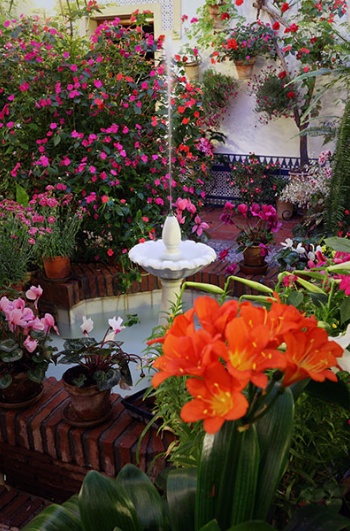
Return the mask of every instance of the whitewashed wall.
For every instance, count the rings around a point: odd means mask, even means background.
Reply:
[[[239,82],[239,94],[232,102],[226,117],[222,125],[222,132],[228,136],[226,143],[218,147],[217,151],[224,153],[246,153],[253,152],[259,155],[290,156],[299,156],[299,145],[298,130],[292,118],[281,118],[266,125],[259,122],[257,114],[253,111],[255,103],[254,97],[247,94],[246,82]],[[334,144],[323,145],[323,138],[308,137],[309,157],[316,157],[324,149],[334,149]],[[196,9],[203,4],[203,0],[182,0],[182,14],[188,15],[190,19],[196,15]],[[333,115],[341,115],[342,109],[342,104],[333,105],[334,95],[329,94],[323,106],[326,111],[327,116]],[[240,14],[244,15],[248,21],[256,19],[256,9],[252,8],[250,1],[245,0],[244,4],[238,8]],[[236,78],[235,67],[230,61],[213,66],[223,73],[230,73]],[[263,59],[258,59],[254,69],[255,73],[266,64]],[[211,66],[207,58],[203,59],[202,70]],[[269,23],[269,18],[261,14],[261,19]],[[336,97],[340,96],[337,92]]]

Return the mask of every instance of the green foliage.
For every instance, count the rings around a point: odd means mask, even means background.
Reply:
[[[202,78],[202,89],[203,93],[202,98],[202,102],[205,115],[205,121],[209,129],[219,129],[221,122],[225,115],[229,105],[232,103],[232,98],[236,96],[236,84],[231,76],[222,74],[211,68],[205,71]]]
[[[349,233],[349,212],[348,208],[350,204],[350,154],[348,149],[350,136],[350,99],[346,104],[339,131],[334,157],[334,165],[330,188],[330,193],[326,205],[326,229],[329,234],[336,234],[343,236]]]
[[[271,69],[264,72],[260,72],[259,75],[255,75],[250,85],[250,91],[254,92],[256,100],[255,112],[264,114],[265,115],[262,119],[268,121],[274,118],[285,117],[291,117],[293,113],[293,108],[295,105],[295,93],[293,90],[293,85],[286,86],[289,82],[288,78],[278,76],[276,71]]]

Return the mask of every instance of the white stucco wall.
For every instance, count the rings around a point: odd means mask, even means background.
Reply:
[[[222,125],[222,132],[228,137],[226,143],[219,146],[216,151],[223,153],[230,153],[243,154],[251,152],[260,155],[288,156],[299,157],[299,143],[298,130],[293,120],[283,118],[270,122],[266,125],[259,122],[257,114],[253,111],[255,104],[254,97],[247,94],[246,82],[240,82],[239,82],[238,96],[232,101],[225,119]],[[324,149],[335,149],[332,143],[323,145],[323,137],[308,137],[309,157],[316,157]],[[322,108],[327,116],[336,115],[341,115],[343,106],[338,103],[334,105],[335,98],[340,97],[338,92],[336,96],[329,93]],[[186,14],[190,18],[195,17],[197,8],[203,4],[203,0],[182,0],[182,15]],[[247,19],[252,21],[256,19],[256,11],[247,0],[245,0],[244,4],[238,8],[240,14],[244,15]],[[233,63],[227,62],[223,64],[215,64],[215,68],[224,73],[230,73],[233,77],[237,77]],[[260,68],[268,63],[259,57],[253,71],[257,73]],[[205,56],[201,70],[212,66]],[[261,12],[261,20],[269,22],[268,17]],[[185,38],[185,32],[182,37]]]

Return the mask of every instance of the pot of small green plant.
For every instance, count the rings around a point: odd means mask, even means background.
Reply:
[[[114,317],[108,320],[109,325],[102,340],[98,341],[88,335],[92,331],[94,323],[90,318],[83,317],[81,328],[84,337],[73,339],[66,339],[63,345],[63,350],[53,357],[55,363],[60,363],[73,365],[63,373],[62,378],[63,385],[69,396],[70,400],[63,412],[63,417],[68,424],[80,427],[91,427],[102,423],[109,419],[112,412],[112,406],[110,398],[111,391],[114,386],[118,385],[123,389],[128,389],[133,383],[129,367],[129,362],[141,363],[141,358],[135,354],[129,354],[123,351],[121,342],[115,340],[115,335],[125,328],[122,324],[123,319]],[[143,376],[142,369],[140,376]]]
[[[38,239],[38,250],[39,258],[42,262],[44,269],[46,278],[55,281],[63,280],[69,277],[71,268],[70,259],[74,252],[76,237],[83,221],[84,209],[80,206],[75,204],[73,194],[67,192],[67,186],[61,183],[55,187],[48,185],[44,193],[38,194],[33,196],[29,203],[36,210],[38,215],[42,222],[41,235]]]

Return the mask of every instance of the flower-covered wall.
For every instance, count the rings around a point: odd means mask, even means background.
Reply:
[[[222,125],[222,131],[227,137],[225,144],[220,144],[217,148],[217,152],[226,153],[245,154],[251,152],[261,155],[288,156],[299,157],[299,141],[298,130],[292,118],[278,118],[268,123],[262,123],[259,119],[259,115],[254,112],[255,102],[254,95],[249,95],[249,81],[240,81],[237,96],[232,100]],[[183,23],[182,32],[182,39],[186,41],[186,29],[191,27],[190,21],[198,16],[197,9],[204,5],[204,0],[193,0],[189,2],[182,1],[182,18],[189,18]],[[328,116],[340,116],[343,109],[342,103],[338,101],[339,93],[329,93],[324,97],[322,108],[324,113]],[[237,79],[237,74],[234,64],[230,61],[219,63],[212,65],[207,51],[201,52],[202,58],[201,72],[212,66],[217,70],[223,73],[228,73]],[[308,149],[310,157],[316,157],[324,149],[334,149],[334,143],[323,144],[323,136],[308,137]],[[252,2],[245,0],[237,9],[239,14],[245,17],[247,21],[254,21],[257,17],[257,10],[252,6]],[[274,60],[269,62],[258,56],[253,73],[258,74],[259,70],[269,64],[273,64]],[[266,23],[270,22],[268,16],[261,10],[260,19]],[[344,16],[341,21],[345,22],[348,16]],[[232,21],[231,27],[236,23]]]

